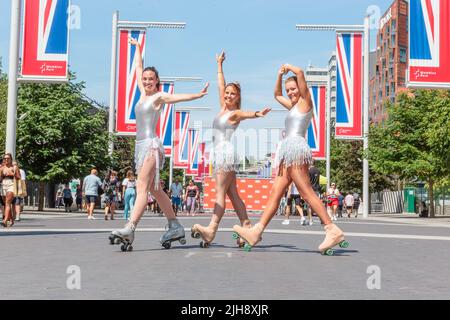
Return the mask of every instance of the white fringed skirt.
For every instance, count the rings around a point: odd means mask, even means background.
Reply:
[[[235,151],[233,144],[227,141],[223,141],[213,146],[211,153],[211,158],[214,175],[221,172],[234,172],[238,171],[240,162],[237,154]]]
[[[274,162],[274,168],[280,169],[279,168],[281,164],[286,168],[293,166],[301,166],[305,164],[309,165],[312,161],[312,157],[311,150],[307,142],[304,137],[300,136],[291,136],[283,139],[279,144],[277,148],[275,157]]]
[[[164,149],[163,145],[161,141],[158,137],[154,137],[143,140],[136,141],[135,148],[135,161],[136,171],[138,174],[141,169],[146,158],[151,155],[155,155],[156,163],[156,173],[155,177],[154,182],[155,189],[159,189],[160,183],[160,173],[159,175],[160,170],[164,165],[165,156]]]

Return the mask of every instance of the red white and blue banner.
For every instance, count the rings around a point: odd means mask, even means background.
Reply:
[[[120,30],[119,35],[118,73],[117,86],[116,90],[117,94],[116,121],[116,131],[118,135],[135,135],[136,131],[136,124],[135,107],[140,99],[140,92],[137,79],[135,58],[136,52],[136,47],[129,44],[128,40],[129,36],[137,40],[140,44],[142,57],[144,56],[145,50],[145,30]]]
[[[335,137],[338,139],[346,139],[361,138],[363,133],[362,127],[363,85],[363,33],[337,33],[337,74],[336,97],[336,114]]]
[[[188,149],[189,157],[189,165],[187,169],[185,174],[188,175],[194,176],[198,175],[199,161],[199,139],[200,135],[198,130],[193,129],[189,129],[189,133],[188,137],[189,141]]]
[[[408,87],[450,88],[450,1],[446,0],[410,0],[409,7],[409,44]]]
[[[22,55],[21,78],[25,80],[30,78],[41,81],[64,80],[68,80],[68,65],[69,35],[68,20],[69,14],[70,0],[24,0],[24,13],[23,26],[22,49]]]
[[[309,88],[311,95],[313,103],[313,117],[307,132],[307,140],[309,145],[311,149],[313,158],[317,160],[322,160],[326,159],[326,115],[325,117],[326,109],[326,86],[320,86],[314,85]]]
[[[185,169],[188,168],[189,161],[188,150],[189,150],[188,143],[188,130],[189,126],[190,114],[188,111],[175,111],[175,121],[174,144],[174,159],[173,168],[181,168]]]
[[[163,144],[166,157],[171,157],[172,150],[173,146],[174,130],[174,120],[175,108],[173,104],[165,104],[162,108],[159,120],[157,126],[157,132]],[[160,88],[160,92],[165,92],[170,94],[174,94],[174,82],[167,82],[165,83],[161,83]]]

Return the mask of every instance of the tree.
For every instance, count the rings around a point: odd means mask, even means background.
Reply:
[[[389,116],[384,126],[370,126],[370,142],[368,155],[375,171],[395,174],[404,179],[420,179],[428,183],[428,199],[433,200],[433,191],[436,183],[446,183],[449,177],[450,127],[450,100],[449,91],[439,90],[416,90],[400,95],[396,104],[387,106]],[[434,202],[430,200],[430,217],[434,217]]]
[[[104,170],[110,166],[112,161],[108,154],[108,147],[107,116],[105,111],[99,111],[92,115],[89,111],[93,106],[83,98],[81,93],[84,88],[84,83],[74,83],[75,78],[73,76],[70,83],[64,84],[22,84],[19,89],[18,98],[18,115],[21,119],[18,123],[17,146],[17,158],[22,166],[26,169],[28,179],[40,182],[39,195],[39,210],[43,210],[43,203],[44,183],[65,182],[88,174],[91,168],[96,167],[99,171]]]

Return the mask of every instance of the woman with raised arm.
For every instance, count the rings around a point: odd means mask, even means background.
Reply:
[[[182,244],[186,244],[184,228],[178,221],[172,208],[170,200],[167,195],[159,186],[159,171],[164,165],[164,151],[162,143],[155,132],[157,123],[164,104],[171,104],[198,99],[207,94],[208,82],[198,94],[170,94],[159,91],[160,83],[158,72],[155,67],[148,67],[143,70],[141,49],[139,43],[134,39],[130,38],[129,42],[136,47],[136,71],[141,98],[136,106],[136,134],[135,163],[138,176],[136,188],[137,198],[129,221],[123,229],[113,231],[109,238],[112,245],[122,243],[122,251],[131,251],[136,227],[144,212],[147,202],[147,194],[149,190],[168,219],[168,230],[160,237],[160,242],[166,249],[170,248],[171,242],[179,240]]]
[[[261,111],[245,111],[241,110],[241,91],[239,83],[230,83],[226,84],[223,71],[223,63],[225,59],[225,54],[223,51],[220,55],[216,55],[218,70],[218,85],[220,101],[220,110],[214,119],[213,124],[213,150],[211,151],[213,171],[215,178],[216,200],[213,214],[210,222],[208,226],[203,226],[196,223],[191,229],[191,235],[195,238],[202,238],[201,247],[208,247],[215,237],[220,222],[225,212],[225,200],[227,194],[243,227],[250,227],[251,225],[247,214],[245,205],[239,195],[236,185],[236,171],[238,170],[239,160],[235,152],[231,139],[234,132],[243,120],[263,117],[272,109],[266,108]],[[238,239],[238,245],[242,246],[244,242]]]
[[[279,171],[273,185],[266,208],[259,222],[249,229],[236,225],[232,229],[247,242],[244,248],[247,252],[260,241],[263,232],[276,212],[286,188],[293,182],[304,199],[318,215],[325,226],[326,238],[319,247],[322,254],[332,255],[334,246],[338,244],[342,247],[348,247],[348,242],[344,241],[344,234],[336,225],[332,223],[324,207],[312,188],[309,177],[309,164],[312,160],[311,151],[306,141],[305,136],[313,114],[313,105],[309,90],[302,69],[285,63],[279,70],[274,93],[275,99],[289,111],[285,121],[286,131],[286,136],[280,143],[276,152],[275,161],[275,166]],[[284,97],[282,91],[282,77],[290,71],[296,75],[286,79],[285,88],[288,98]]]

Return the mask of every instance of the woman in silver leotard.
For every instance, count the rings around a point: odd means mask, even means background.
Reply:
[[[312,161],[311,152],[306,140],[305,136],[313,114],[313,103],[302,69],[285,63],[279,70],[274,94],[277,101],[289,111],[285,121],[286,131],[286,136],[280,143],[277,149],[274,166],[278,168],[278,174],[275,180],[264,212],[259,222],[250,229],[235,225],[233,228],[237,234],[246,240],[248,244],[244,249],[248,250],[260,241],[263,232],[275,214],[287,187],[293,182],[304,199],[318,215],[325,226],[326,236],[319,249],[322,253],[333,253],[329,250],[337,244],[344,246],[349,245],[344,240],[343,232],[331,221],[321,201],[314,192],[311,186],[309,176],[309,165]],[[283,96],[282,89],[282,76],[290,71],[296,75],[285,80],[285,88],[288,99]]]
[[[168,231],[160,238],[161,243],[165,248],[169,248],[172,241],[177,240],[184,244],[184,229],[178,221],[174,212],[167,194],[160,188],[159,171],[164,162],[164,151],[162,143],[155,133],[156,127],[163,105],[198,99],[207,94],[208,83],[199,94],[170,94],[159,91],[160,82],[157,70],[153,66],[143,70],[140,44],[134,39],[130,39],[130,43],[136,46],[136,69],[138,84],[141,94],[140,100],[136,106],[136,137],[135,160],[138,176],[136,188],[137,194],[135,205],[128,224],[122,229],[113,231],[110,237],[111,243],[123,242],[122,250],[129,250],[134,239],[134,231],[145,210],[148,191],[155,198],[168,220]]]
[[[239,161],[234,149],[231,139],[234,132],[237,128],[241,121],[265,116],[271,110],[268,108],[255,112],[246,112],[241,110],[241,98],[240,85],[236,83],[230,83],[226,84],[223,72],[223,62],[225,59],[225,54],[223,51],[220,55],[216,55],[216,59],[218,64],[218,81],[221,111],[214,117],[213,126],[213,148],[211,152],[213,169],[215,178],[216,200],[213,214],[209,225],[206,227],[196,224],[191,228],[191,235],[195,238],[202,238],[201,247],[208,247],[215,237],[220,222],[225,211],[225,199],[227,195],[230,199],[242,225],[250,228],[250,221],[246,212],[246,207],[239,195],[236,185],[236,172],[238,168]],[[239,245],[244,243],[238,240]]]

